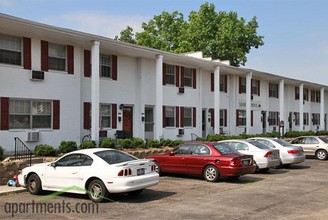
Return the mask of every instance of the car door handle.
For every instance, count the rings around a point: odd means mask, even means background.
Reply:
[[[77,174],[77,170],[76,172],[72,172],[72,174]]]

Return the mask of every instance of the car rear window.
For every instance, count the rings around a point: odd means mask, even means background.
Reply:
[[[215,149],[217,149],[222,155],[235,154],[239,154],[239,152],[232,147],[226,144],[222,143],[219,143],[214,145]]]
[[[280,139],[272,139],[272,141],[276,142],[281,145],[285,147],[294,146],[292,144],[284,140]]]
[[[271,149],[271,148],[257,141],[249,141],[249,143],[255,146],[260,149]]]
[[[113,150],[104,150],[106,151],[101,151],[93,153],[105,161],[109,164],[114,164],[129,161],[138,159],[130,155],[119,151]]]
[[[328,143],[328,139],[324,137],[319,137],[323,142]]]

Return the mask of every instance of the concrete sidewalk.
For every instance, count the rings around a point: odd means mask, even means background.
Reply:
[[[13,186],[1,185],[0,186],[0,196],[9,194],[14,193],[26,192],[27,191],[26,188]]]

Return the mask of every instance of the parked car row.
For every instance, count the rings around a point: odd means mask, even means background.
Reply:
[[[93,202],[102,202],[108,198],[109,193],[127,193],[131,195],[140,194],[145,188],[159,184],[159,175],[163,173],[175,173],[202,176],[207,182],[215,182],[222,177],[235,178],[258,171],[266,171],[274,167],[285,166],[301,163],[305,160],[305,155],[313,155],[322,160],[327,159],[328,139],[314,136],[294,138],[290,143],[281,139],[260,137],[243,140],[238,139],[215,142],[187,142],[166,153],[150,155],[144,159],[139,159],[120,150],[99,148],[79,150],[68,153],[53,162],[39,164],[24,168],[18,178],[20,184],[26,187],[31,194],[40,194],[43,190],[60,191],[82,194],[87,194]]]

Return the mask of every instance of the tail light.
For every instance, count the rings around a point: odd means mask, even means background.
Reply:
[[[156,166],[154,165],[151,166],[151,171],[156,171]]]
[[[268,158],[272,156],[273,154],[274,153],[270,151],[268,152],[263,156],[267,158]]]
[[[287,150],[288,154],[298,154],[299,152],[299,150],[288,150],[288,152]]]
[[[118,174],[118,176],[131,176],[132,175],[132,171],[129,167],[128,169],[122,169]]]
[[[242,165],[242,161],[239,159],[232,159],[230,162],[230,166],[235,167],[241,167]]]

